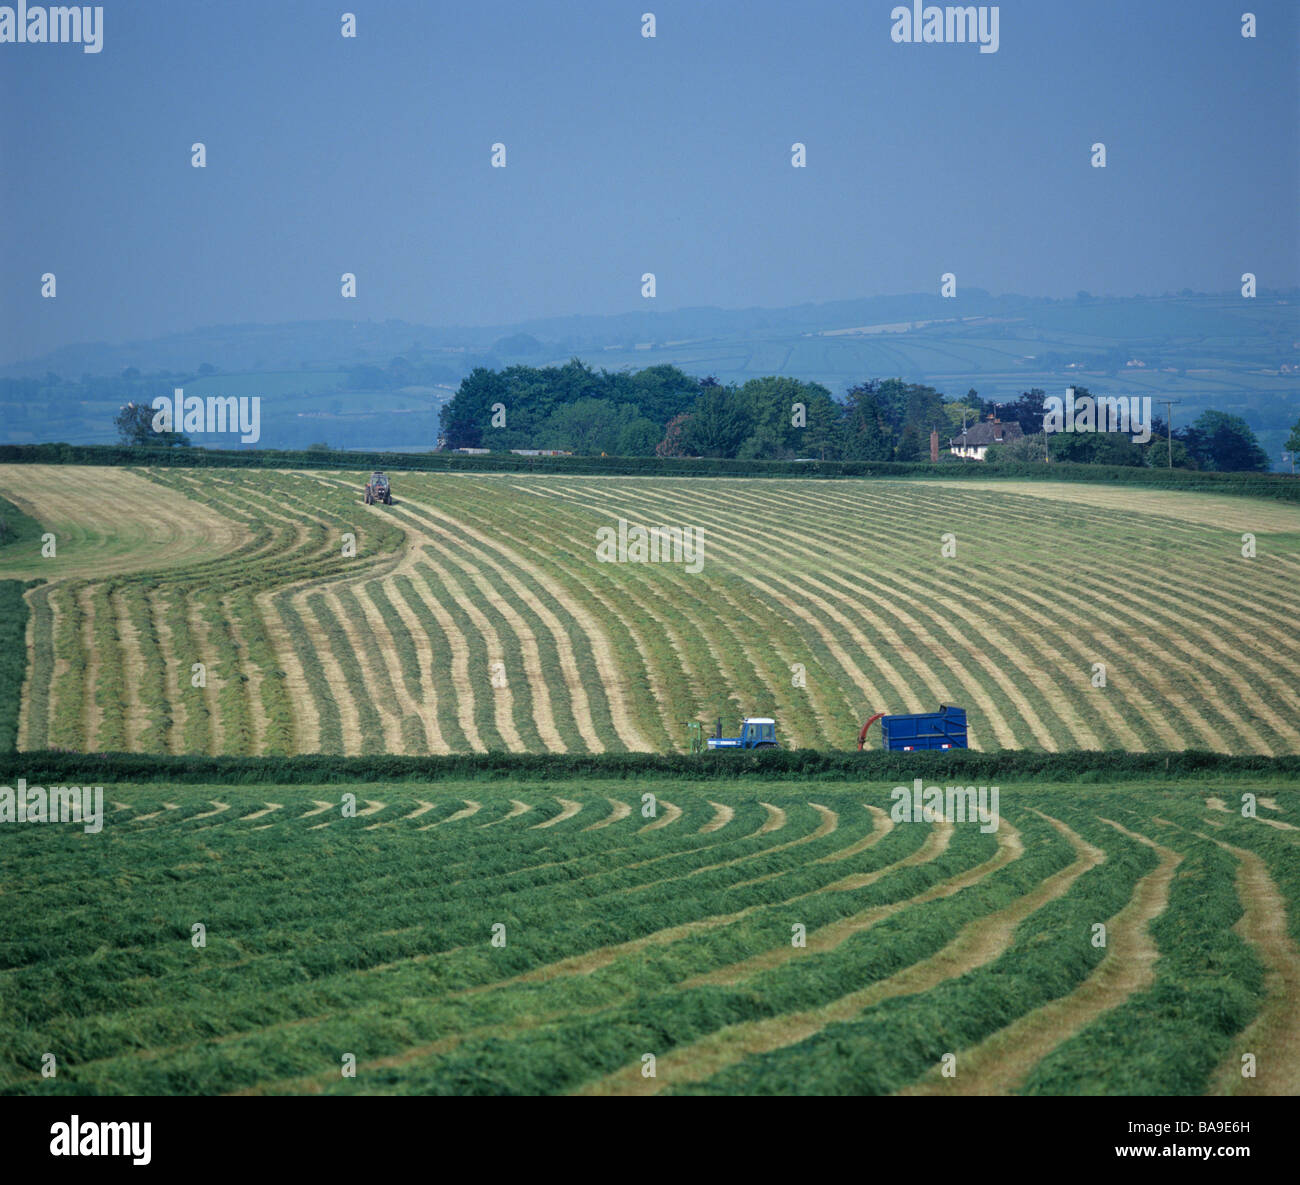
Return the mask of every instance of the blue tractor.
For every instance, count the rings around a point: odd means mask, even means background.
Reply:
[[[741,723],[740,735],[733,737],[723,737],[722,732],[722,719],[718,719],[715,735],[707,737],[707,750],[734,749],[776,749],[781,747],[775,738],[775,721],[768,717],[745,717]],[[695,752],[695,744],[691,748]]]

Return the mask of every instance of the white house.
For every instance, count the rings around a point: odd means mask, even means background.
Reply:
[[[987,449],[992,445],[1022,438],[1023,433],[1019,422],[1003,423],[990,415],[989,420],[972,425],[961,434],[950,439],[950,452],[956,456],[981,461],[985,460]]]

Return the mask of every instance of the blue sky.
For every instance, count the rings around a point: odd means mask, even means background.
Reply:
[[[657,308],[773,306],[938,289],[940,273],[956,272],[959,285],[1045,296],[1235,290],[1247,270],[1267,289],[1300,284],[1296,197],[1300,190],[1300,7],[1291,0],[1144,0],[1140,3],[1013,0],[999,5],[1000,46],[894,44],[889,2],[734,0],[490,0],[472,3],[106,2],[102,53],[73,46],[0,44],[0,361],[34,355],[71,341],[139,339],[207,324],[345,317],[479,325],[541,316],[638,310],[642,272],[657,274]],[[340,299],[339,275],[358,275],[358,300]],[[39,299],[41,273],[57,274],[57,300]],[[340,37],[340,12],[356,12],[358,38]],[[1108,168],[1090,168],[1092,142],[1107,144]],[[493,142],[506,143],[508,168],[489,168]],[[1241,12],[1257,13],[1258,37],[1241,37]],[[206,144],[208,168],[190,168],[192,142]],[[807,144],[807,169],[789,164],[794,141]],[[655,12],[657,37],[641,37],[641,13]]]

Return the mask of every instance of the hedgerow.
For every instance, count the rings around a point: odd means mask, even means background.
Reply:
[[[1269,756],[1186,751],[1165,754],[1118,751],[1037,752],[1028,750],[919,752],[802,750],[714,752],[701,754],[581,753],[551,754],[499,752],[427,756],[375,755],[347,757],[325,753],[293,756],[227,756],[37,751],[0,755],[0,778],[26,777],[29,783],[64,781],[137,782],[204,784],[328,784],[476,779],[562,782],[582,778],[640,780],[729,780],[750,778],[806,782],[898,782],[956,780],[966,783],[995,779],[1071,783],[1194,778],[1226,778],[1241,775],[1300,776],[1300,754]]]
[[[479,455],[444,453],[323,452],[80,445],[52,443],[0,446],[0,463],[252,468],[370,469],[589,475],[694,476],[752,476],[820,478],[921,476],[946,480],[986,479],[993,476],[1035,480],[1101,482],[1169,489],[1190,489],[1300,501],[1300,483],[1283,474],[1234,473],[1065,463],[1037,464],[1008,462],[934,465],[927,462],[819,461],[792,462],[701,458],[527,457],[506,453]]]
[[[0,752],[10,752],[16,748],[22,686],[26,665],[26,633],[29,611],[24,595],[26,586],[20,580],[0,581]]]

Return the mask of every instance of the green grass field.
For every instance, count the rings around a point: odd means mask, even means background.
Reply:
[[[1300,1091],[1295,992],[1300,983],[1300,792],[1262,779],[1204,783],[1002,787],[997,831],[969,823],[893,822],[888,785],[831,783],[452,783],[335,787],[108,786],[103,832],[52,824],[9,827],[0,890],[0,1092],[15,1093],[1080,1093],[1180,1094]],[[1242,794],[1256,796],[1258,818],[1241,817]],[[1241,1077],[1242,1053],[1256,1056],[1257,1077]],[[356,793],[355,816],[343,815],[342,792]],[[946,1054],[956,1055],[956,1077],[938,1072]],[[45,1054],[55,1054],[56,1076],[40,1075]]]
[[[105,826],[11,821],[0,802],[0,1093],[1300,1094],[1300,786],[1278,773],[1213,774],[1192,754],[1163,781],[1141,781],[1117,754],[1204,750],[1262,756],[1300,752],[1300,507],[1245,498],[1050,482],[825,481],[394,474],[395,506],[364,506],[357,473],[0,466],[0,491],[28,524],[0,553],[0,740],[13,782],[102,754],[105,772],[141,758],[317,754],[318,780],[358,775],[328,763],[405,755],[676,753],[691,721],[770,713],[787,748],[850,750],[868,713],[966,705],[975,749],[1042,751],[1039,780],[1002,778],[999,826],[893,818],[890,789],[862,764],[811,777],[586,776],[558,755],[553,771],[461,780],[320,785],[130,784],[105,775]],[[702,565],[599,562],[599,531],[619,522],[702,531]],[[258,780],[294,770],[272,759]]]
[[[1300,748],[1300,507],[1251,499],[1063,483],[689,479],[396,474],[393,507],[362,504],[359,474],[0,466],[0,492],[47,523],[58,539],[58,557],[46,559],[32,543],[0,550],[0,576],[28,580],[30,666],[18,729],[18,748],[225,754],[672,751],[686,745],[686,721],[773,714],[787,745],[848,749],[870,713],[931,710],[942,701],[968,707],[973,748],[1204,750],[1268,754]],[[598,532],[619,523],[700,531],[703,565],[598,562]]]

